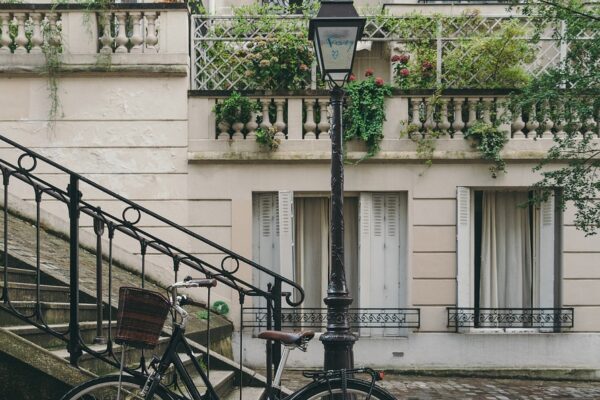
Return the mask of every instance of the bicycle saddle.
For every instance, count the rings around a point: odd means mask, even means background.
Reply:
[[[296,345],[300,346],[305,343],[309,341],[314,337],[315,333],[311,331],[297,332],[285,332],[268,330],[261,332],[258,336],[259,339],[274,340],[280,341],[282,344],[291,345]]]

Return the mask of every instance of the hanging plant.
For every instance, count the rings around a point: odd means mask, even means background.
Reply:
[[[259,104],[256,102],[244,96],[237,92],[233,92],[229,97],[220,103],[216,104],[213,108],[213,113],[214,111],[218,123],[225,122],[231,126],[232,125],[237,122],[248,123],[252,117],[252,113],[259,111]]]
[[[385,119],[385,97],[392,95],[392,89],[391,85],[385,83],[383,79],[379,77],[374,78],[372,69],[367,69],[365,74],[366,79],[358,82],[352,74],[350,79],[350,83],[347,88],[347,105],[343,113],[344,123],[344,140],[347,141],[354,139],[362,140],[367,145],[367,153],[363,159],[373,157],[380,149],[380,143],[383,138],[383,126]]]
[[[270,151],[274,151],[279,147],[280,143],[280,139],[275,137],[276,131],[275,127],[268,127],[266,128],[258,128],[255,132],[256,136],[256,140],[261,146],[265,147]]]
[[[472,146],[476,148],[481,153],[483,158],[494,163],[490,168],[490,171],[493,178],[497,177],[498,172],[502,172],[506,173],[506,164],[501,155],[501,152],[508,139],[504,133],[494,124],[479,121],[472,125],[466,132],[464,136],[465,139],[472,140]]]

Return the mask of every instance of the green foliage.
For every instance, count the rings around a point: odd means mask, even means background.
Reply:
[[[369,76],[365,80],[349,82],[346,90],[348,102],[343,114],[344,124],[344,140],[347,141],[354,139],[362,140],[367,145],[367,155],[363,158],[368,158],[374,156],[380,149],[380,143],[383,138],[383,124],[385,120],[385,97],[392,95],[392,89],[391,85],[384,83],[382,79]]]
[[[226,302],[222,301],[223,300],[219,300],[214,302],[210,309],[211,313],[224,316],[229,313],[229,307]],[[208,310],[201,310],[195,313],[198,319],[207,320],[209,319],[209,314]]]
[[[585,3],[580,0],[558,1],[553,4],[533,2],[524,5],[524,14],[535,15],[548,22],[538,27],[541,32],[549,27],[554,28],[554,38],[569,47],[564,62],[532,80],[521,92],[514,95],[512,101],[512,108],[527,110],[536,104],[556,124],[560,122],[563,127],[562,132],[554,136],[554,145],[535,169],[541,173],[543,178],[534,186],[542,192],[533,202],[538,202],[547,198],[558,188],[563,194],[557,197],[559,206],[563,209],[570,203],[575,209],[575,226],[587,235],[597,234],[600,228],[600,146],[597,140],[593,140],[592,135],[598,133],[597,128],[588,124],[590,120],[598,120],[600,109],[600,69],[597,64],[600,59],[600,5],[596,3]]]
[[[444,58],[443,69],[445,80],[451,87],[458,88],[518,88],[528,84],[531,75],[524,69],[523,64],[533,63],[535,51],[531,43],[523,38],[527,32],[519,20],[513,20],[502,24],[501,28],[491,35],[476,35],[470,38],[460,40],[454,50],[446,54]]]
[[[262,146],[267,148],[268,150],[273,151],[278,148],[280,144],[280,140],[275,137],[276,130],[273,126],[268,128],[260,128],[256,130],[256,141]]]
[[[249,67],[244,74],[249,86],[258,89],[279,90],[295,90],[305,88],[310,81],[311,73],[311,66],[314,58],[313,53],[313,45],[308,39],[307,31],[303,30],[295,32],[290,32],[283,29],[274,31],[263,38],[258,38],[247,44],[245,49],[238,51],[236,55]]]
[[[233,92],[228,98],[219,103],[214,106],[213,111],[215,113],[217,122],[226,122],[231,125],[236,122],[248,123],[252,116],[252,112],[255,112],[259,110],[259,104],[255,101],[251,100],[237,92]]]
[[[500,131],[496,125],[479,121],[469,128],[468,128],[464,136],[465,139],[469,139],[473,141],[473,146],[481,153],[483,158],[494,163],[490,168],[490,171],[493,178],[497,177],[498,172],[506,172],[506,164],[501,155],[501,152],[508,139],[502,131]]]

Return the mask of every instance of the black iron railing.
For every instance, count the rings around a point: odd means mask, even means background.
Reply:
[[[468,308],[448,307],[448,328],[454,328],[457,332],[462,328],[496,328],[500,329],[523,328],[530,328],[558,332],[573,327],[574,323],[574,308]]]
[[[5,155],[0,161],[0,169],[3,180],[3,285],[0,307],[20,319],[66,342],[70,355],[70,362],[75,365],[84,351],[117,367],[119,362],[113,351],[111,326],[114,319],[112,309],[115,303],[111,278],[106,282],[108,289],[103,296],[102,270],[107,267],[109,278],[113,270],[113,249],[121,238],[126,244],[120,247],[126,248],[139,258],[141,272],[138,285],[145,287],[147,260],[150,255],[168,263],[163,267],[172,269],[174,282],[184,278],[177,273],[184,266],[190,268],[195,274],[217,279],[220,283],[232,288],[239,294],[239,302],[242,307],[247,296],[265,298],[267,306],[266,311],[271,317],[267,322],[269,329],[280,329],[282,298],[290,307],[298,306],[304,300],[304,291],[299,285],[244,257],[120,195],[1,135]],[[56,331],[43,318],[40,303],[40,247],[41,213],[44,204],[57,201],[66,205],[63,218],[69,222],[70,262],[70,321],[68,331]],[[17,309],[9,291],[9,260],[11,256],[9,211],[13,197],[9,197],[9,190],[14,187],[21,191],[26,190],[35,202],[36,213],[35,222],[36,235],[30,239],[35,243],[32,252],[35,258],[37,297],[35,311],[26,315]],[[96,239],[96,253],[105,255],[97,258],[97,266],[98,332],[102,332],[103,321],[109,320],[105,350],[94,350],[81,340],[79,321],[79,284],[80,218],[84,217],[91,222]],[[197,248],[201,245],[210,248],[211,261],[201,259],[199,255],[167,241],[151,233],[145,226],[168,228],[170,233],[182,235],[193,244],[188,248]],[[239,272],[244,269],[245,277],[248,270],[267,275],[272,284],[267,288],[261,288],[241,278]],[[95,198],[110,199],[112,212],[106,211],[86,200],[86,192]],[[279,346],[273,346],[273,360],[268,360],[268,367],[279,357]],[[66,189],[50,182],[68,182]],[[103,253],[102,244],[103,240],[106,247]],[[132,287],[137,282],[127,282]],[[215,263],[215,253],[219,255]]]
[[[355,331],[369,328],[390,330],[403,328],[420,329],[420,308],[351,308],[346,316],[351,329]],[[281,319],[280,324],[283,329],[324,329],[328,322],[327,308],[285,308],[281,310]],[[265,308],[256,307],[252,308],[243,308],[243,328],[267,329],[269,316]],[[334,314],[332,318],[344,318]]]

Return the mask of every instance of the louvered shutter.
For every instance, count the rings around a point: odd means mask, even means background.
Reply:
[[[280,270],[279,241],[278,199],[276,193],[259,193],[254,196],[253,200],[254,230],[254,261],[267,268],[278,274]],[[268,283],[273,283],[271,278],[266,274],[255,271],[254,280],[260,289],[267,290]],[[260,306],[266,306],[264,299],[260,298]]]
[[[457,232],[457,307],[472,307],[473,301],[473,297],[471,294],[472,270],[472,260],[473,256],[471,243],[472,239],[471,228],[471,190],[466,187],[457,187],[457,224],[456,228]]]
[[[294,237],[293,239],[294,228],[293,215],[294,217],[293,206],[293,192],[289,191],[280,191],[278,195],[279,213],[278,217],[279,233],[279,256],[280,274],[285,277],[294,281]]]
[[[539,223],[540,240],[539,247],[539,307],[546,308],[550,308],[555,307],[554,296],[555,274],[555,200],[553,195],[546,201],[541,204]]]

